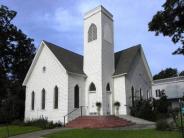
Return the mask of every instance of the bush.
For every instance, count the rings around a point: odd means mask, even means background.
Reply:
[[[172,130],[172,124],[168,123],[169,122],[165,119],[163,119],[156,122],[156,129],[162,131],[168,130]]]
[[[164,119],[169,117],[169,107],[170,103],[168,101],[166,96],[164,94],[160,99],[156,100],[155,99],[151,99],[145,100],[146,99],[136,100],[134,102],[134,106],[130,107],[130,111],[131,115],[137,117],[148,120],[153,121]]]
[[[154,111],[153,108],[152,102],[149,100],[137,100],[134,102],[134,106],[132,107],[130,107],[130,114],[133,116],[147,120],[154,121],[156,120],[156,116]]]
[[[114,106],[120,107],[118,106],[120,106],[120,102],[116,101],[115,103],[114,101]]]
[[[24,123],[25,126],[35,126],[39,127],[43,129],[51,129],[57,127],[62,127],[63,126],[61,122],[55,123],[52,122],[54,121],[49,121],[45,118],[42,118],[34,120],[29,120]]]
[[[170,108],[169,112],[175,123],[177,126],[177,121],[179,116],[180,108],[176,107],[177,108]]]
[[[170,103],[167,98],[168,97],[164,95],[162,96],[161,96],[159,100],[154,100],[156,99],[153,100],[154,110],[158,113],[163,115],[164,113],[167,117],[169,113],[169,107]]]
[[[11,122],[12,125],[17,125],[21,126],[24,125],[24,122],[21,120],[18,119]]]
[[[101,102],[96,102],[96,106],[100,108],[101,108]]]

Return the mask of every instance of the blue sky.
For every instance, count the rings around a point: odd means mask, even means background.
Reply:
[[[183,62],[184,56],[171,54],[177,47],[177,45],[174,45],[169,38],[161,36],[157,37],[154,34],[154,32],[148,32],[148,23],[152,18],[157,11],[162,9],[161,5],[163,4],[165,0],[98,0],[1,0],[0,3],[7,6],[12,9],[18,12],[16,17],[13,22],[26,34],[30,37],[34,39],[36,47],[38,47],[41,40],[46,40],[83,55],[83,16],[85,12],[101,4],[107,9],[114,15],[114,24],[115,52],[132,46],[138,44],[142,44],[148,63],[153,74],[157,73],[161,70],[167,67],[173,67],[178,69],[179,71],[184,70],[184,66]]]

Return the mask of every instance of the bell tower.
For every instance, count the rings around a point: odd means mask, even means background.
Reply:
[[[96,102],[100,102],[102,105],[101,110],[101,114],[104,115],[110,113],[112,113],[112,94],[107,99],[107,91],[106,89],[108,84],[110,87],[110,92],[113,93],[113,83],[112,76],[114,72],[114,50],[113,19],[113,15],[102,6],[101,5],[91,10],[85,14],[84,19],[84,68],[83,66],[84,71],[87,76],[85,89],[86,91],[86,103],[89,107],[89,114],[91,114],[95,113],[96,109]],[[96,86],[96,90],[91,92],[89,88],[92,83]]]

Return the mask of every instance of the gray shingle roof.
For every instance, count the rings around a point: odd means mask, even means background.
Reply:
[[[44,42],[54,54],[61,63],[65,68],[68,71],[73,73],[82,74],[84,75],[85,74],[83,71],[83,56],[73,52],[60,47],[46,41],[44,41]],[[133,62],[135,57],[139,51],[141,47],[141,45],[138,45],[133,47],[114,53],[115,59],[115,71],[114,75],[116,75],[126,73],[130,70],[131,65]]]
[[[80,74],[84,74],[83,69],[83,56],[80,55],[73,52],[60,47],[46,41],[44,41],[44,42],[54,54],[60,62],[65,68],[68,71],[74,73]]]
[[[134,46],[129,48],[115,53],[115,71],[114,75],[122,74],[124,73],[128,73],[133,62],[137,54],[140,50],[141,49],[141,45],[136,45],[138,46]]]

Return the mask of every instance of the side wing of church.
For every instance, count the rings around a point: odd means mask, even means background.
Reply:
[[[42,117],[55,122],[63,122],[66,115],[72,112],[69,118],[67,115],[66,121],[69,121],[79,116],[80,114],[94,116],[99,115],[113,115],[117,113],[114,105],[115,101],[120,103],[119,111],[119,115],[125,115],[130,113],[129,109],[134,103],[135,99],[140,98],[147,98],[151,97],[152,76],[141,45],[134,46],[124,50],[114,53],[114,42],[113,15],[102,6],[98,6],[98,7],[87,12],[84,17],[84,56],[75,53],[55,45],[46,41],[42,41],[24,81],[23,84],[26,88],[25,115],[25,121],[27,120],[38,119]],[[100,103],[101,107],[99,112],[95,103]]]

